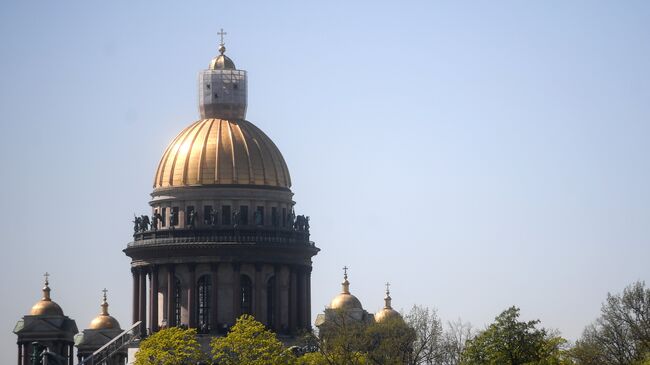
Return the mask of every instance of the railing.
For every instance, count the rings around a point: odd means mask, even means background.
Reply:
[[[78,365],[99,365],[104,364],[116,353],[133,342],[140,337],[141,320],[135,323],[128,329],[124,331],[103,346],[81,361]]]
[[[309,231],[304,230],[282,229],[248,228],[201,228],[193,229],[189,228],[177,229],[166,228],[162,229],[139,232],[134,234],[134,242],[129,246],[145,244],[148,243],[140,241],[153,241],[150,243],[163,243],[166,241],[171,241],[180,243],[185,242],[248,242],[271,243],[296,243],[309,244]]]

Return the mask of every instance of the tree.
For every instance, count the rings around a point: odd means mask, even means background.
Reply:
[[[443,329],[442,324],[435,310],[415,305],[406,317],[406,321],[413,329],[415,334],[412,355],[409,363],[414,365],[435,364],[441,364],[443,356]]]
[[[472,336],[472,325],[459,319],[454,322],[448,322],[448,328],[445,330],[435,310],[415,305],[405,317],[407,323],[412,329],[414,333],[411,356],[408,362],[411,365],[458,365],[467,340]]]
[[[364,365],[368,363],[367,355],[366,351],[368,347],[368,339],[365,333],[367,324],[351,317],[343,310],[334,310],[329,318],[320,328],[319,336],[313,338],[319,351],[320,355],[312,355],[315,361],[324,361],[325,364],[332,365]],[[312,364],[320,364],[319,362],[315,362]]]
[[[413,345],[415,338],[415,331],[405,323],[403,319],[398,317],[393,317],[383,322],[370,324],[366,330],[365,335],[368,343],[367,356],[371,363],[377,365],[408,364],[412,356]]]
[[[263,324],[257,321],[251,316],[245,314],[238,318],[235,325],[231,328],[227,336],[214,338],[211,342],[212,354],[212,358],[213,362],[221,365],[234,365],[239,364],[258,365],[275,364],[279,365],[286,364],[293,364],[295,358],[289,350],[285,348],[281,342],[276,338],[275,334],[265,328]]]
[[[567,342],[557,335],[549,335],[545,328],[538,329],[539,320],[524,322],[518,321],[519,315],[519,308],[512,306],[495,318],[495,322],[468,342],[462,356],[462,364],[467,365],[521,365],[525,364],[552,365],[567,364],[562,346]]]
[[[460,364],[462,354],[465,348],[467,342],[472,336],[472,327],[470,323],[464,322],[459,318],[456,322],[448,322],[448,330],[444,333],[442,341],[441,361],[440,365],[456,365]]]
[[[607,298],[601,309],[601,316],[592,324],[587,327],[571,353],[576,362],[581,365],[599,364],[608,365],[633,365],[642,364],[650,359],[650,288],[645,288],[645,282],[638,281],[625,288],[622,294],[608,294]]]
[[[197,333],[195,329],[184,329],[173,327],[172,328],[162,329],[141,342],[139,351],[135,354],[135,365],[176,365],[195,364],[204,360],[204,356],[197,340]]]

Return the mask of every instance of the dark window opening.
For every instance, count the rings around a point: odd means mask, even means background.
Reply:
[[[275,275],[268,280],[267,285],[267,325],[270,329],[275,327],[275,305],[274,307],[276,293],[275,292]]]
[[[222,224],[225,225],[230,225],[231,223],[231,208],[229,205],[226,205],[222,206]]]
[[[233,84],[233,89],[238,89],[238,84],[234,83],[236,84]]]
[[[252,302],[253,298],[252,297],[252,283],[250,278],[245,275],[241,275],[240,280],[241,294],[240,292],[241,310],[241,314],[252,314],[252,307],[253,309]]]
[[[218,94],[216,93],[214,93],[214,98],[218,98]]]
[[[282,208],[282,226],[285,227],[286,227],[287,223],[287,210],[286,208]]]
[[[240,209],[239,214],[240,212],[240,224],[244,225],[248,225],[248,206],[240,206],[239,209]]]
[[[272,207],[271,210],[271,217],[272,225],[275,227],[277,227],[279,222],[278,221],[277,207]]]
[[[212,207],[211,205],[207,205],[203,207],[203,218],[204,224],[209,225],[216,224],[216,222],[213,223],[212,220],[212,216],[213,212]]]
[[[254,217],[255,223],[255,225],[264,225],[264,207],[262,206],[257,206]]]
[[[181,283],[180,281],[177,277],[175,281],[174,292],[174,305],[175,303],[174,312],[174,323],[177,327],[182,325],[181,320],[181,306],[182,308],[181,301],[182,300]]]
[[[185,217],[186,225],[191,226],[195,225],[196,221],[196,213],[194,207],[195,206],[189,206],[187,207],[186,208],[186,213]],[[194,218],[191,217],[194,215]]]
[[[206,88],[209,89],[210,89],[211,85],[210,87],[210,84],[206,84]]]
[[[204,275],[199,278],[198,283],[198,295],[197,302],[198,306],[197,310],[198,314],[198,321],[199,331],[204,333],[210,331],[210,305],[211,279],[209,275]]]
[[[166,218],[167,214],[166,213],[167,209],[165,208],[161,208],[161,226],[164,227],[166,226]]]
[[[170,214],[171,224],[169,225],[176,226],[177,226],[179,221],[179,207],[174,207],[173,206],[171,216]]]

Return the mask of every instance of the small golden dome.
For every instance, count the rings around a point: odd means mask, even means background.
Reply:
[[[30,315],[55,316],[62,316],[64,315],[63,311],[59,305],[51,300],[50,295],[50,291],[48,278],[49,274],[45,273],[45,285],[42,290],[43,291],[43,295],[42,299],[38,302],[31,308]]]
[[[351,294],[349,290],[349,284],[347,273],[347,267],[344,267],[344,280],[342,284],[342,293],[336,296],[331,302],[329,307],[332,309],[340,309],[344,310],[355,309],[363,309],[361,303],[358,298]]]
[[[398,312],[391,308],[384,308],[374,315],[375,321],[379,323],[395,318],[400,318],[401,320],[401,316]]]
[[[235,70],[236,68],[234,62],[228,57],[223,54],[221,54],[213,58],[209,65],[209,69],[212,70]],[[223,48],[225,52],[225,47],[223,47]],[[221,51],[221,46],[220,49]]]
[[[225,55],[226,48],[224,42],[224,38],[223,36],[227,34],[222,28],[218,34],[219,34],[221,38],[220,45],[218,49],[220,55],[213,58],[209,66],[209,70],[235,70],[236,68],[234,62],[230,58]]]
[[[271,139],[252,123],[244,120],[202,119],[185,128],[168,146],[160,162],[155,176],[154,189],[185,186],[234,184],[239,185],[253,185],[289,188],[291,184],[288,168],[280,152]]]
[[[95,318],[91,322],[89,328],[97,330],[102,329],[120,329],[119,322],[113,317],[109,315],[108,310],[108,306],[106,294],[107,290],[104,288],[104,293],[103,300],[101,306],[102,310],[100,314]]]
[[[390,284],[386,282],[386,295],[384,299],[385,300],[385,304],[384,308],[375,314],[374,317],[375,321],[378,323],[384,322],[393,319],[402,319],[401,315],[396,311],[392,308],[391,304],[392,298],[390,297],[390,293],[389,288]]]

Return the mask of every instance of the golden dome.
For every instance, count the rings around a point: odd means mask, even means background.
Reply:
[[[202,119],[185,128],[168,146],[159,164],[155,177],[154,188],[161,188],[185,186],[234,184],[241,185],[253,185],[289,188],[291,184],[288,168],[280,152],[271,139],[252,123],[244,120]]]
[[[344,280],[342,284],[342,293],[336,296],[331,302],[329,307],[332,309],[340,309],[344,310],[355,309],[363,309],[360,301],[355,296],[350,293],[349,288],[349,283],[347,273],[347,267],[344,267]]]
[[[104,293],[103,300],[101,306],[102,310],[100,314],[95,318],[91,322],[89,328],[97,330],[102,329],[120,329],[119,322],[113,317],[109,315],[108,310],[108,306],[106,294],[107,290],[104,288]]]
[[[378,312],[374,315],[375,321],[379,323],[387,321],[393,319],[402,319],[401,315],[397,311],[392,308],[391,303],[392,299],[390,296],[389,287],[390,283],[386,283],[386,295],[384,299],[385,301],[385,305],[383,309]]]
[[[401,315],[395,310],[391,308],[383,308],[383,309],[374,315],[375,321],[379,323],[395,318],[400,318],[401,320]]]
[[[42,299],[38,302],[31,308],[30,315],[56,316],[62,316],[64,315],[63,311],[59,305],[51,300],[50,293],[49,282],[47,278],[50,275],[46,273],[45,285],[42,290],[43,291],[43,295]]]
[[[231,70],[235,70],[236,68],[234,62],[228,57],[222,54],[213,58],[209,65],[209,69],[212,70],[225,70],[223,69]]]

